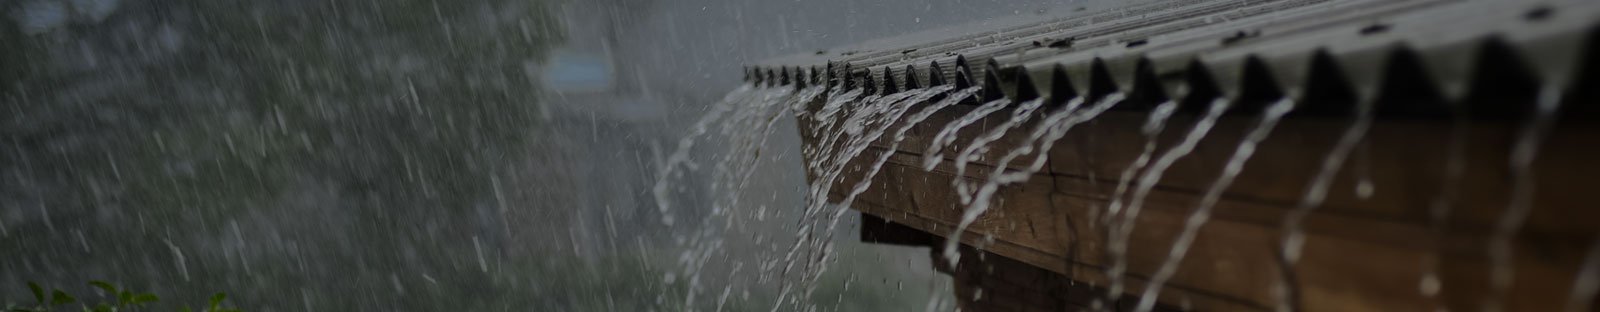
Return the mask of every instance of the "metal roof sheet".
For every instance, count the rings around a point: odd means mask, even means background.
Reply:
[[[1462,98],[1491,92],[1492,80],[1533,79],[1540,85],[1577,89],[1594,82],[1580,79],[1592,58],[1600,1],[1438,0],[1176,0],[1135,2],[1122,7],[1011,18],[944,30],[933,30],[826,51],[772,59],[748,67],[747,80],[772,85],[864,86],[878,93],[941,84],[982,84],[993,99],[1002,96],[1017,98],[1046,97],[1055,102],[1080,95],[1100,96],[1115,91],[1156,100],[1212,95],[1239,99],[1252,94],[1281,95],[1308,102],[1325,100],[1325,94],[1310,90],[1346,90],[1356,100],[1405,102],[1421,96],[1419,101],[1456,102]],[[1395,109],[1427,111],[1429,107]]]

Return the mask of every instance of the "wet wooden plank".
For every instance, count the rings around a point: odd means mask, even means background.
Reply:
[[[1488,294],[1487,230],[1504,208],[1510,184],[1505,166],[1515,123],[1476,123],[1463,128],[1448,122],[1379,120],[1371,130],[1365,145],[1338,175],[1326,205],[1304,222],[1308,236],[1303,259],[1291,270],[1298,278],[1302,306],[1308,310],[1389,310],[1477,309]],[[1289,119],[1267,140],[1219,204],[1212,222],[1203,227],[1185,262],[1160,297],[1163,304],[1213,310],[1258,310],[1274,306],[1273,285],[1281,278],[1282,264],[1277,258],[1284,214],[1297,203],[1324,156],[1351,122],[1339,119]],[[961,241],[1092,284],[1107,284],[1104,226],[1097,222],[1125,166],[1139,155],[1145,138],[1139,131],[1144,112],[1112,112],[1071,132],[1051,152],[1050,167],[1025,183],[1002,188],[993,209],[978,219]],[[1600,226],[1600,212],[1586,208],[1583,177],[1599,174],[1585,159],[1600,159],[1592,125],[1574,124],[1554,131],[1535,168],[1539,183],[1538,200],[1525,230],[1516,240],[1516,283],[1507,297],[1513,310],[1550,309],[1564,301],[1584,248]],[[1163,260],[1184,219],[1255,120],[1249,117],[1226,117],[1189,157],[1177,162],[1156,187],[1137,223],[1129,254],[1131,291],[1140,291],[1143,282]],[[921,170],[920,148],[938,127],[962,113],[958,108],[934,117],[893,156],[855,208],[867,213],[937,235],[948,236],[961,217],[962,204],[951,181],[958,175],[947,160],[930,172]],[[1444,178],[1449,140],[1464,133],[1467,141],[1458,207],[1447,227],[1435,228],[1427,214]],[[1188,131],[1194,116],[1177,116],[1159,141],[1163,151]],[[971,164],[961,176],[964,181],[978,184],[993,167],[994,153]],[[1438,264],[1442,289],[1433,295],[1423,294],[1421,283],[1428,264]],[[1013,149],[1029,127],[1022,127],[995,144],[991,152]],[[1376,187],[1371,197],[1356,196],[1354,189],[1363,174]],[[957,145],[971,141],[992,119],[961,132]],[[879,147],[856,161],[874,160],[885,151]]]
[[[1448,178],[1446,163],[1452,156],[1450,145],[1453,138],[1464,143],[1458,156],[1463,163],[1456,197],[1443,197],[1449,200],[1452,226],[1487,231],[1509,205],[1508,192],[1513,187],[1509,165],[1513,139],[1520,126],[1511,122],[1478,122],[1459,125],[1446,121],[1382,120],[1376,122],[1336,176],[1320,213],[1349,215],[1421,224],[1432,223],[1429,210],[1452,179]],[[1600,131],[1590,124],[1573,124],[1557,129],[1546,142],[1533,169],[1537,178],[1537,206],[1527,224],[1530,235],[1586,239],[1593,236],[1600,211],[1587,204],[1587,178],[1600,175],[1600,168],[1587,160],[1600,158]],[[1286,119],[1261,145],[1227,193],[1228,197],[1292,206],[1300,202],[1329,151],[1352,121],[1324,118]],[[1144,122],[1144,113],[1113,112],[1067,136],[1051,154],[1052,174],[1084,177],[1115,183],[1124,168],[1140,155],[1145,138],[1138,129]],[[1223,163],[1236,151],[1240,139],[1257,121],[1251,116],[1225,117],[1192,153],[1169,168],[1158,185],[1163,188],[1203,193],[1217,178]],[[1194,116],[1176,116],[1161,136],[1157,156],[1189,132]],[[1372,193],[1364,198],[1358,190],[1361,180],[1371,181]]]

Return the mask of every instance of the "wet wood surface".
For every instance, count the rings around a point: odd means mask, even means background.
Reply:
[[[1392,310],[1396,311],[1477,310],[1492,296],[1490,240],[1511,203],[1515,180],[1509,155],[1524,124],[1518,119],[1492,121],[1377,119],[1334,177],[1325,202],[1302,223],[1307,234],[1301,259],[1292,265],[1280,260],[1286,215],[1305,197],[1306,190],[1338,139],[1354,122],[1350,117],[1292,117],[1284,120],[1261,145],[1217,205],[1159,298],[1164,305],[1210,311],[1272,310],[1279,302],[1273,290],[1290,273],[1298,309],[1310,311]],[[963,243],[1067,276],[1074,281],[1102,288],[1110,282],[1104,215],[1124,170],[1140,155],[1148,138],[1140,131],[1148,112],[1113,110],[1074,128],[1048,152],[1048,165],[1026,182],[1002,186],[990,209],[960,238]],[[1534,188],[1530,214],[1512,238],[1514,281],[1504,296],[1507,311],[1556,311],[1564,306],[1587,247],[1600,229],[1600,209],[1593,208],[1591,177],[1600,176],[1600,138],[1592,122],[1559,122],[1544,141],[1532,168]],[[950,237],[964,210],[951,180],[958,178],[981,186],[1003,154],[1021,145],[1035,121],[1011,130],[958,175],[951,162],[974,138],[1011,117],[1003,110],[963,130],[934,171],[922,171],[923,154],[934,133],[975,106],[958,104],[915,126],[853,207],[861,212],[943,237]],[[1166,260],[1176,237],[1247,131],[1257,124],[1257,115],[1227,115],[1191,154],[1174,163],[1149,193],[1129,239],[1127,293],[1141,293],[1152,273]],[[891,143],[885,137],[854,161],[829,197],[840,200]],[[1179,113],[1156,140],[1156,158],[1188,134],[1198,116]],[[1031,157],[1004,165],[1014,171]],[[1437,272],[1437,284],[1426,280],[1429,271]],[[814,137],[803,137],[809,145],[820,141]],[[802,130],[811,124],[802,118]]]

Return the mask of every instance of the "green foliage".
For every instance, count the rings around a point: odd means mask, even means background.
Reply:
[[[70,295],[59,289],[57,289],[52,292],[50,303],[51,306],[56,306],[63,305],[76,302],[78,300],[76,298]]]
[[[36,283],[31,281],[27,283],[29,288],[34,296],[39,305],[43,305],[45,301],[45,297],[44,292],[42,287]]]
[[[34,282],[26,283],[37,300],[36,304],[29,306],[20,306],[14,303],[8,303],[2,311],[9,312],[43,312],[68,311],[69,305],[79,303],[79,310],[86,312],[105,312],[136,311],[146,308],[149,303],[159,302],[160,298],[152,293],[137,292],[120,288],[106,281],[94,280],[87,284],[99,290],[103,298],[114,301],[108,302],[95,302],[87,301],[81,302],[75,297],[60,288],[51,289],[48,304],[45,299],[45,288]],[[222,307],[222,303],[226,298],[225,293],[218,292],[212,296],[203,312],[242,312],[235,308]],[[183,311],[191,311],[186,306]]]

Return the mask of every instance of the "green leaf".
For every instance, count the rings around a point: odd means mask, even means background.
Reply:
[[[114,312],[116,309],[112,306],[108,304],[104,303],[101,303],[94,307],[93,312]]]
[[[125,306],[133,303],[134,293],[126,291],[122,291],[117,294],[118,300],[118,306]]]
[[[50,306],[56,306],[76,302],[76,298],[62,291],[62,290],[57,289],[52,292]]]
[[[142,304],[150,302],[154,302],[159,301],[159,297],[152,293],[144,293],[133,296],[131,303],[136,304]]]
[[[90,285],[98,288],[104,291],[106,295],[111,296],[116,296],[119,292],[116,286],[108,282],[100,280],[94,280],[89,282]]]
[[[35,297],[37,301],[41,305],[45,303],[45,294],[43,288],[36,283],[31,281],[27,283],[30,289]]]
[[[213,295],[210,299],[209,306],[211,307],[207,310],[216,310],[219,306],[222,301],[226,299],[226,294],[220,292]]]

